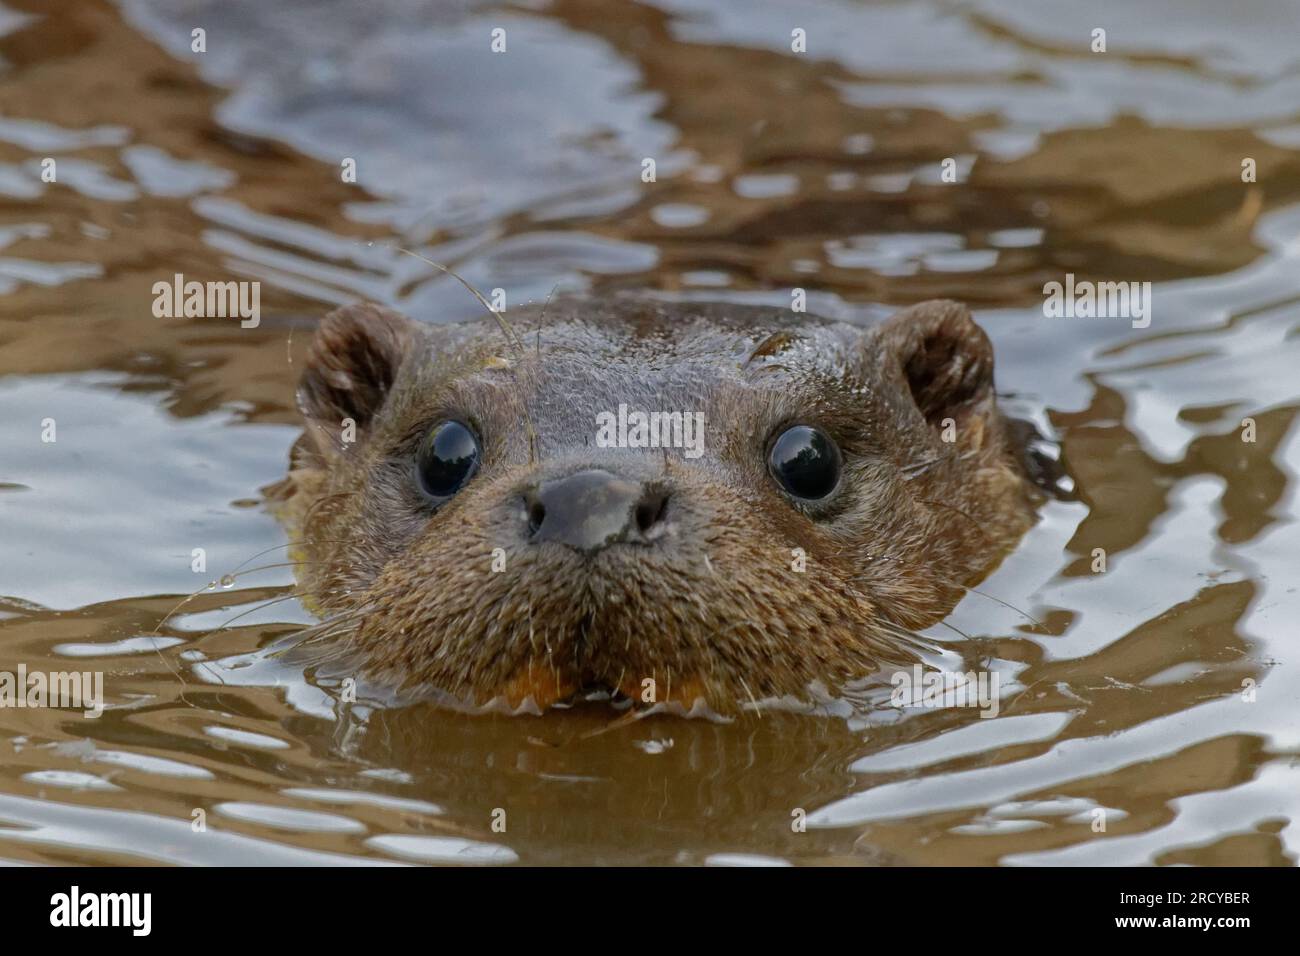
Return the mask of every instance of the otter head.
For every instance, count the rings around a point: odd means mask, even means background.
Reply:
[[[509,329],[492,319],[443,326],[419,324],[383,307],[356,304],[328,315],[313,342],[298,396],[308,427],[295,455],[293,521],[304,554],[300,580],[310,606],[338,624],[327,628],[330,642],[356,659],[367,677],[407,688],[434,688],[470,702],[548,705],[593,689],[690,706],[699,697],[721,711],[768,696],[805,696],[812,684],[832,688],[891,663],[910,662],[908,632],[943,617],[968,585],[986,573],[1033,520],[1030,490],[995,405],[991,344],[960,304],[925,302],[871,328],[741,306],[676,304],[617,298],[567,300],[511,315]]]

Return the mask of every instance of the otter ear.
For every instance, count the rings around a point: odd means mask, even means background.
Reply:
[[[915,403],[928,422],[935,424],[948,417],[956,418],[993,396],[993,349],[986,335],[973,320],[965,306],[951,300],[934,300],[918,304],[893,315],[881,327],[881,337],[887,351],[893,355],[906,379]]]
[[[297,393],[299,407],[307,421],[309,432],[318,449],[325,454],[332,454],[344,445],[350,423],[354,432],[367,426],[382,406],[394,381],[398,368],[412,341],[417,327],[416,323],[396,311],[371,303],[356,303],[338,309],[326,316],[312,341]]]

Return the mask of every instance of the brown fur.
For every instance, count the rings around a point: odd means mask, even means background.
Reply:
[[[642,700],[643,679],[654,679],[657,699],[690,704],[698,697],[724,711],[745,700],[784,695],[804,697],[814,681],[830,688],[911,657],[905,632],[941,620],[963,592],[995,565],[1033,521],[1033,494],[994,402],[991,346],[962,305],[924,302],[871,329],[759,308],[616,297],[562,300],[509,315],[525,346],[521,353],[490,318],[446,326],[420,325],[378,306],[356,305],[330,314],[317,334],[299,394],[309,428],[295,455],[288,521],[302,542],[301,587],[318,613],[338,619],[331,645],[358,658],[367,677],[407,688],[435,688],[480,704],[495,698],[548,706],[587,688],[602,687]],[[522,496],[542,481],[593,467],[668,488],[667,533],[652,544],[616,544],[587,557],[556,543],[527,541]],[[795,423],[818,425],[842,448],[845,469],[839,490],[815,507],[787,498],[766,470],[767,445],[776,431]],[[481,471],[453,498],[435,511],[414,481],[414,448],[432,426],[453,416],[474,426],[484,449]],[[597,448],[595,416],[622,403],[633,409],[705,413],[704,456],[690,461],[680,450]],[[357,442],[339,443],[344,418],[356,420]],[[955,424],[955,444],[940,440],[945,419]],[[792,570],[796,547],[808,556],[805,572]],[[491,570],[495,548],[506,554],[505,571]]]

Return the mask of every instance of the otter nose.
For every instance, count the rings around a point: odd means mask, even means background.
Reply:
[[[667,493],[598,469],[589,469],[561,478],[545,482],[524,496],[531,540],[556,542],[590,553],[616,542],[649,543],[660,526],[668,497]]]

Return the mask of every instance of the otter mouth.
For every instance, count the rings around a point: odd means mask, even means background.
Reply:
[[[552,706],[569,707],[587,703],[607,703],[620,708],[635,704],[633,698],[626,693],[604,672],[597,674],[593,668],[597,642],[593,638],[593,632],[596,627],[596,612],[588,611],[578,619],[573,628],[575,652],[576,689],[569,694],[552,702]]]
[[[832,687],[876,670],[884,660],[905,659],[903,641],[873,605],[852,587],[836,588],[837,576],[802,576],[775,562],[750,560],[723,536],[711,562],[705,548],[612,544],[593,558],[547,541],[537,548],[520,545],[497,572],[435,563],[436,575],[411,577],[403,563],[393,563],[375,580],[359,610],[339,615],[351,625],[346,642],[367,678],[416,693],[435,692],[477,705],[528,711],[593,704],[638,711],[691,711],[702,705],[724,714],[769,699],[808,698],[811,685]]]
[[[518,704],[529,697],[540,708],[557,707],[566,708],[589,704],[606,704],[620,710],[649,708],[661,703],[676,703],[688,708],[694,705],[696,698],[707,696],[702,680],[683,679],[666,665],[643,660],[636,665],[614,654],[603,636],[601,610],[585,610],[565,632],[570,636],[566,654],[567,662],[556,669],[552,660],[531,659],[500,691],[509,703]]]

